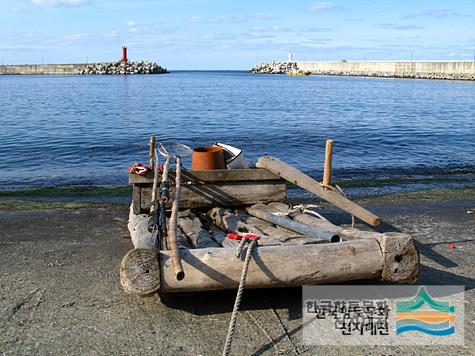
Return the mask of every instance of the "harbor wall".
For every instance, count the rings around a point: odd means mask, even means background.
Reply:
[[[85,70],[88,64],[34,64],[30,65],[0,65],[0,75],[67,75],[80,74],[84,70]]]
[[[262,64],[250,70],[256,73],[284,73],[296,65],[299,71],[309,71],[313,74],[327,75],[354,76],[392,77],[403,78],[438,79],[468,80],[475,80],[475,61],[416,61],[398,62],[392,61],[370,62],[364,61],[360,62],[342,61],[336,61],[332,62],[328,61],[310,61],[278,62],[275,61]]]

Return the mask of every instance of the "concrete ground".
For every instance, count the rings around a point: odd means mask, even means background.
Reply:
[[[3,201],[0,205],[0,355],[221,355],[235,295],[235,291],[215,292],[168,297],[153,296],[149,298],[137,299],[124,293],[119,282],[119,265],[123,256],[131,247],[126,226],[127,206],[113,205],[26,203]],[[242,309],[238,317],[235,339],[232,350],[233,355],[295,355],[299,354],[318,355],[376,354],[395,355],[446,355],[450,354],[475,355],[475,214],[469,214],[467,209],[475,208],[474,191],[453,199],[415,196],[402,199],[390,198],[365,200],[364,204],[381,216],[388,223],[382,229],[403,231],[413,235],[420,250],[422,267],[419,284],[464,284],[466,289],[465,320],[465,347],[406,346],[402,347],[307,347],[301,344],[301,293],[300,288],[245,291]],[[332,218],[344,222],[346,218],[330,211]],[[456,249],[447,248],[449,243],[456,244]]]

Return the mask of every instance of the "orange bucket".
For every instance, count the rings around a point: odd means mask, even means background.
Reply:
[[[195,149],[192,154],[192,171],[208,170],[221,169],[226,169],[225,161],[224,157],[223,148],[216,146],[206,146],[204,147],[200,147]]]

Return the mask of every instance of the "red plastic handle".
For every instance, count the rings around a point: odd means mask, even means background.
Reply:
[[[237,233],[229,233],[225,236],[227,236],[227,238],[240,241],[241,240],[244,238],[252,239],[255,240],[259,240],[260,238],[260,236],[251,233],[247,233],[243,235],[241,235]]]

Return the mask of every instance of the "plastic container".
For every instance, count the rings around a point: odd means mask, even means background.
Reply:
[[[195,149],[192,154],[192,170],[195,171],[205,170],[226,169],[226,167],[223,150],[221,147],[215,146],[203,146]]]
[[[236,147],[222,143],[219,142],[214,145],[220,147],[224,150],[224,156],[226,165],[228,169],[242,169],[249,168],[249,164],[244,157],[244,154],[242,150]]]

